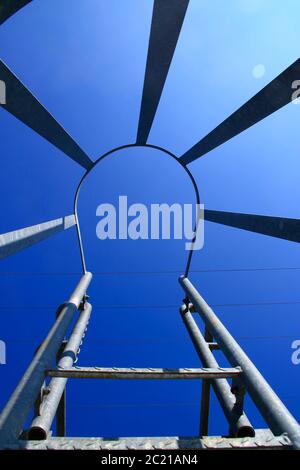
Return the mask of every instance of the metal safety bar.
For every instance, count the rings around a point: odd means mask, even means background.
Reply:
[[[58,314],[55,322],[47,336],[37,351],[32,361],[12,395],[0,416],[0,449],[8,443],[16,441],[23,430],[24,423],[31,409],[33,408],[35,400],[39,393],[45,378],[45,371],[51,367],[54,360],[66,333],[76,313],[80,306],[81,302],[85,300],[86,292],[92,278],[92,274],[87,271],[83,276],[67,302],[61,305],[58,310]]]
[[[247,391],[253,400],[261,414],[269,426],[274,435],[280,435],[286,432],[295,449],[300,449],[300,426],[254,365],[242,349],[199,293],[187,277],[181,276],[179,281],[184,290],[187,297],[204,322],[208,330],[218,343],[221,349],[233,367],[239,366],[243,369],[240,377],[247,389]]]

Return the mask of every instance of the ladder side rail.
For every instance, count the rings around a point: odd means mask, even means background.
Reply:
[[[245,414],[236,409],[236,398],[232,392],[229,384],[226,379],[218,379],[211,382],[213,389],[222,408],[229,425],[230,431],[233,435],[238,437],[249,436],[254,436],[255,432],[249,420]],[[182,305],[180,309],[180,314],[195,348],[203,367],[214,368],[220,367],[211,351],[209,345],[203,336],[194,319],[191,313],[186,305]]]
[[[50,382],[48,386],[48,392],[45,396],[41,404],[39,415],[33,420],[28,432],[28,439],[38,440],[39,439],[46,439],[47,437],[65,389],[68,379],[55,377]],[[89,303],[85,303],[67,344],[58,363],[58,367],[62,369],[72,367],[77,357],[78,351],[88,325],[92,308]]]
[[[0,448],[11,442],[15,442],[18,438],[23,429],[24,423],[32,407],[44,381],[46,369],[55,361],[55,357],[60,347],[66,333],[79,307],[81,302],[85,297],[87,289],[92,277],[92,273],[85,273],[80,280],[68,301],[63,304],[59,308],[59,314],[47,336],[41,345],[31,363],[7,403],[0,416]]]
[[[191,302],[211,333],[218,343],[228,360],[232,366],[240,366],[242,369],[241,379],[242,378],[249,394],[263,417],[270,427],[271,431],[276,435],[287,434],[295,449],[300,449],[300,427],[298,423],[285,406],[243,350],[222,323],[217,316],[201,296],[188,278],[181,276],[179,281],[186,295]]]

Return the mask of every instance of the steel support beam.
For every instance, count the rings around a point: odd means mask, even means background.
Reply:
[[[223,380],[212,381],[212,386],[229,424],[230,432],[234,435],[239,437],[246,436],[254,436],[255,432],[251,424],[245,414],[236,409],[236,399],[226,379],[221,379]],[[219,366],[210,349],[208,344],[204,338],[190,312],[184,304],[180,309],[181,316],[193,343],[196,351],[203,366],[215,368]],[[206,414],[206,409],[204,405],[204,414]]]
[[[242,349],[215,314],[198,292],[188,278],[181,276],[179,281],[187,296],[218,343],[228,360],[234,367],[238,365],[242,368],[243,372],[241,376],[249,394],[272,431],[274,435],[280,435],[286,432],[295,449],[300,449],[300,427],[298,423],[278,397]]]
[[[300,72],[300,59],[298,59],[261,90],[214,129],[180,157],[181,162],[186,165],[221,145],[270,115],[297,98],[297,94],[294,93],[293,82],[299,80]]]
[[[85,152],[80,147],[77,143],[38,100],[3,62],[0,59],[0,78],[5,84],[6,93],[5,102],[0,104],[3,108],[64,153],[74,161],[87,170],[93,166],[93,162]]]
[[[217,379],[227,377],[236,377],[240,375],[242,371],[239,367],[229,368],[184,368],[180,369],[140,368],[123,368],[81,367],[70,367],[72,368],[56,369],[48,369],[45,375],[53,377],[81,378],[102,379],[168,379]]]
[[[238,213],[210,210],[204,210],[204,220],[232,227],[281,239],[283,239],[299,243],[300,241],[300,219],[296,219],[280,217],[259,215],[255,214]]]
[[[35,417],[29,429],[28,434],[29,439],[46,439],[57,410],[64,392],[68,379],[55,377],[50,382],[48,386],[48,392],[41,403],[39,416]],[[58,367],[62,369],[68,369],[73,366],[73,364],[76,359],[78,351],[86,330],[90,317],[92,308],[90,304],[86,303],[83,310],[82,310],[68,342],[58,363]]]
[[[146,144],[160,100],[164,86],[172,60],[183,23],[188,6],[190,0],[154,0],[151,28],[143,90],[136,144],[141,145]]]
[[[86,273],[82,277],[68,301],[61,305],[59,309],[60,313],[51,329],[16,388],[0,416],[0,449],[4,445],[17,439],[22,431],[24,423],[32,407],[44,381],[45,376],[45,372],[52,364],[70,324],[74,317],[76,312],[85,296],[87,289],[92,277],[91,273]]]
[[[71,215],[64,217],[28,227],[2,234],[0,234],[0,259],[2,259],[13,254],[29,247],[39,242],[71,227],[75,225],[76,223],[74,215]]]

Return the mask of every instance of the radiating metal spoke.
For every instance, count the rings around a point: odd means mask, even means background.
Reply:
[[[149,44],[141,107],[138,128],[137,139],[137,143],[141,145],[146,143],[148,138],[168,73],[173,56],[184,19],[189,2],[189,0],[154,0],[154,4]]]
[[[300,59],[298,59],[253,97],[232,114],[212,131],[181,156],[180,159],[184,164],[188,164],[199,158],[255,124],[294,100],[296,96],[293,86],[293,82],[300,79]]]
[[[67,155],[73,160],[86,169],[92,168],[93,163],[88,156],[56,120],[22,83],[4,63],[0,59],[0,79],[5,83],[6,93],[6,103],[0,105],[17,118]]]
[[[26,5],[32,1],[33,0],[1,0],[0,5],[0,25],[3,23],[19,10]]]
[[[0,235],[0,259],[4,258],[29,247],[39,242],[71,227],[75,225],[76,223],[74,215],[70,215],[65,217],[49,221],[43,223],[9,232]]]
[[[228,212],[209,210],[205,210],[204,215],[205,220],[237,228],[270,236],[296,242],[300,242],[300,219],[287,218],[249,214]]]

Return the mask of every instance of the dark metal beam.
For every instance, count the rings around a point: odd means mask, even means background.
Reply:
[[[229,368],[184,368],[180,369],[134,368],[123,368],[81,367],[70,367],[72,368],[56,369],[48,369],[45,375],[53,377],[81,378],[102,379],[168,379],[216,379],[228,377],[235,377],[241,375],[241,370],[239,367]]]
[[[219,211],[209,210],[204,210],[204,219],[208,221],[241,229],[266,235],[300,243],[300,219],[284,218],[281,217],[267,216]]]
[[[2,107],[63,152],[73,160],[84,168],[89,169],[92,167],[93,163],[88,156],[47,110],[21,82],[5,64],[0,59],[0,79],[5,83],[6,93],[6,104],[0,103]]]
[[[26,5],[32,1],[30,0],[1,0],[0,5],[0,25],[3,23],[19,10]]]
[[[36,353],[32,361],[10,398],[7,404],[0,415],[0,448],[4,448],[9,442],[16,442],[20,434],[23,429],[24,423],[33,405],[43,383],[45,376],[45,372],[52,364],[54,360],[66,333],[85,295],[92,277],[91,273],[85,273],[82,277],[77,286],[71,295],[68,301],[61,305],[59,309],[59,314],[54,324],[45,339]]]
[[[189,0],[154,0],[152,20],[144,82],[142,100],[138,127],[137,140],[137,144],[141,145],[146,144],[152,125],[159,103],[163,89],[174,53],[186,12],[188,6]]]
[[[300,449],[300,426],[296,420],[287,409],[273,390],[242,349],[199,293],[187,277],[181,276],[179,281],[187,297],[201,317],[220,346],[223,352],[231,365],[235,367],[239,365],[242,369],[241,379],[246,387],[249,394],[263,417],[270,427],[271,431],[276,435],[287,434],[295,449]]]
[[[76,224],[74,215],[64,217],[32,226],[20,229],[3,234],[0,234],[0,259],[4,258],[29,247],[51,236],[67,229],[75,225]]]
[[[214,149],[255,124],[281,108],[296,99],[292,85],[294,81],[299,80],[300,74],[300,59],[297,60],[254,96],[196,144],[181,156],[180,160],[185,164],[188,164]]]

